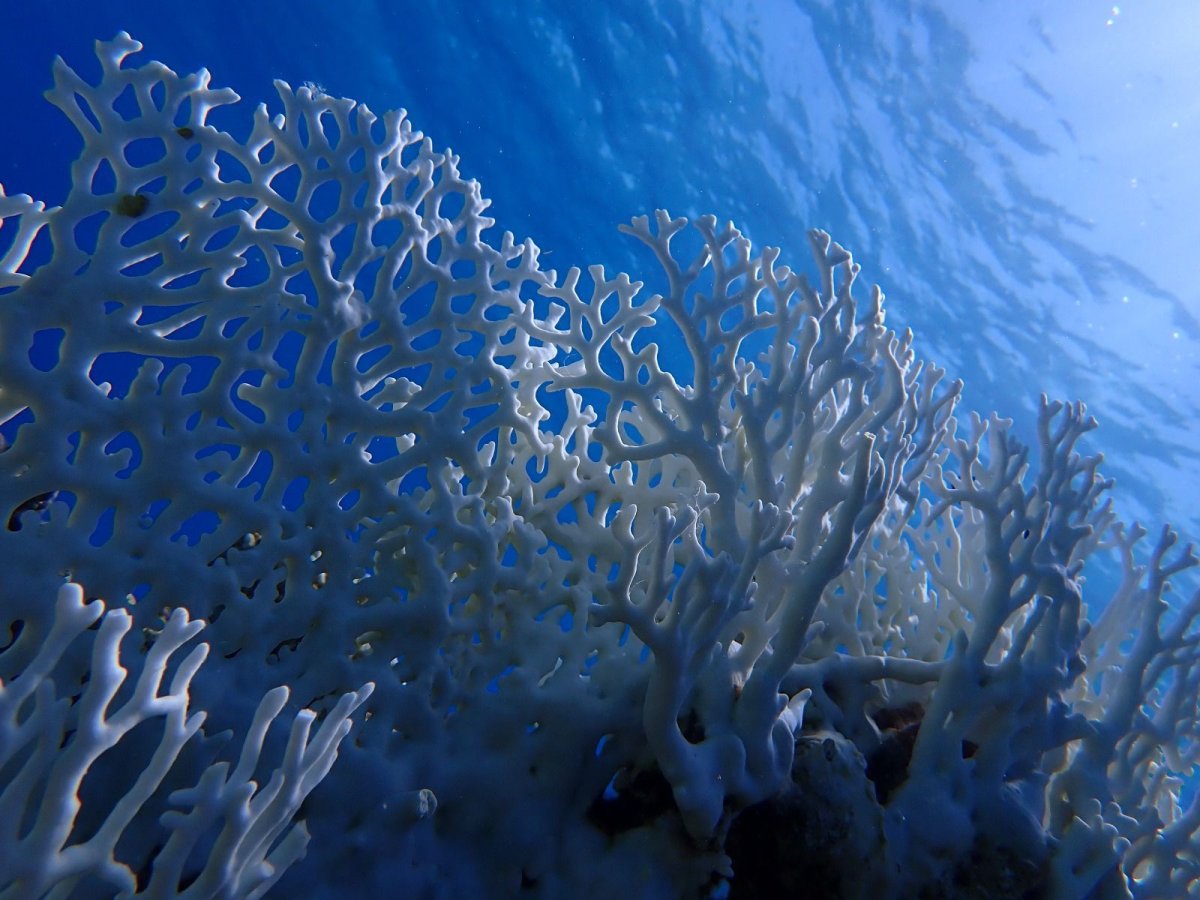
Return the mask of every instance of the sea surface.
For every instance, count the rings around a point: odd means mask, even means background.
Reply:
[[[278,105],[271,81],[308,82],[383,110],[404,106],[418,129],[461,155],[463,172],[481,182],[500,230],[533,238],[557,270],[593,264],[653,277],[615,226],[658,207],[689,216],[710,212],[736,223],[758,244],[777,245],[796,268],[809,264],[805,229],[820,226],[854,252],[866,278],[885,287],[889,326],[914,329],[919,353],[966,382],[966,408],[1001,411],[1030,440],[1038,396],[1084,401],[1102,424],[1088,446],[1104,452],[1121,514],[1200,538],[1200,224],[1200,7],[1189,0],[1136,4],[1001,2],[646,0],[635,2],[492,2],[488,0],[160,3],[0,1],[0,185],[54,204],[64,198],[78,141],[60,113],[42,99],[56,53],[91,79],[98,71],[91,44],[125,29],[177,72],[208,67],[216,85],[233,87],[248,105]],[[248,122],[249,108],[220,119],[236,131]]]

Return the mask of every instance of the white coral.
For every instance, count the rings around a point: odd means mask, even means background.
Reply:
[[[231,775],[225,762],[207,768],[194,788],[173,792],[169,803],[191,809],[163,815],[166,845],[147,859],[147,847],[135,848],[132,862],[116,848],[151,797],[161,789],[184,748],[201,730],[206,714],[189,711],[191,682],[208,655],[209,645],[199,644],[168,673],[172,656],[204,627],[180,608],[171,613],[138,665],[137,680],[129,686],[120,647],[133,622],[122,609],[105,613],[101,600],[84,601],[81,587],[69,583],[60,589],[49,634],[22,633],[0,656],[0,768],[7,774],[0,798],[0,897],[67,897],[73,890],[153,897],[198,896],[260,897],[292,863],[303,857],[309,836],[303,824],[292,822],[304,798],[327,773],[350,726],[349,716],[370,694],[372,685],[345,696],[310,741],[311,711],[296,715],[282,764],[261,789],[253,779],[267,730],[287,703],[287,688],[279,688],[264,697],[245,737],[238,766]],[[162,720],[162,733],[149,759],[123,791],[119,783],[99,785],[104,806],[85,810],[92,822],[80,824],[82,784],[104,753],[135,754],[146,723]],[[78,696],[58,696],[54,678],[67,648],[96,624],[86,685]],[[203,862],[198,871],[189,855],[199,848]],[[144,840],[144,823],[134,830]]]
[[[315,835],[305,885],[391,891],[400,871],[413,894],[583,896],[611,891],[615,860],[636,894],[679,896],[730,870],[720,846],[734,816],[787,785],[797,736],[821,727],[851,742],[865,758],[912,743],[882,794],[893,889],[914,891],[948,877],[982,841],[1020,857],[1063,892],[1192,890],[1198,808],[1179,809],[1179,780],[1196,756],[1196,603],[1169,614],[1163,596],[1191,555],[1134,566],[1135,533],[1114,531],[1098,460],[1077,450],[1091,423],[1081,408],[1043,402],[1036,459],[998,418],[954,417],[959,388],[916,357],[911,336],[887,329],[879,289],[860,303],[851,256],[821,231],[811,232],[814,284],[715,219],[636,218],[624,229],[658,262],[662,284],[649,296],[624,274],[542,271],[536,246],[507,234],[489,242],[482,192],[397,111],[378,118],[361,105],[277,83],[281,113],[259,108],[244,142],[214,126],[209,114],[238,97],[157,64],[128,65],[137,44],[126,35],[99,47],[103,78],[92,86],[59,62],[51,95],[85,139],[63,208],[0,193],[0,330],[10,351],[0,356],[0,552],[25,564],[6,584],[2,624],[26,629],[4,655],[14,672],[51,651],[61,693],[98,692],[87,656],[59,639],[44,597],[66,577],[127,606],[104,619],[101,661],[115,659],[114,628],[176,634],[201,617],[216,660],[178,685],[220,727],[251,728],[236,771],[209,766],[184,800],[193,812],[167,817],[155,891],[176,888],[190,834],[227,816],[214,845],[231,864],[194,882],[265,886],[294,855],[304,832],[280,830],[331,762],[360,683],[377,683],[362,729],[305,804]],[[248,789],[266,723],[284,708],[284,690],[327,720],[311,743],[300,712],[279,781]],[[1083,601],[1082,564],[1112,547],[1127,557],[1127,583],[1090,633]],[[52,715],[42,712],[13,723],[60,757]],[[659,343],[674,338],[688,358],[679,372],[660,362]],[[48,811],[37,835],[70,832],[66,808]],[[1142,616],[1131,651],[1117,622],[1132,609]],[[193,727],[171,682],[177,740]],[[72,848],[43,838],[43,862]],[[143,664],[166,653],[161,635]],[[48,238],[47,261],[29,253]]]

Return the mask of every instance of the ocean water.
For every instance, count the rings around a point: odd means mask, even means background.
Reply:
[[[249,103],[272,102],[271,79],[313,83],[378,110],[406,107],[416,127],[461,155],[463,172],[480,180],[500,228],[535,239],[555,269],[597,263],[638,276],[645,267],[616,225],[661,206],[678,215],[714,214],[736,222],[756,243],[779,246],[795,266],[806,264],[805,229],[821,226],[846,246],[888,295],[888,324],[916,331],[918,351],[965,382],[968,407],[1010,415],[1028,439],[1039,394],[1085,402],[1101,424],[1090,445],[1104,451],[1122,514],[1199,535],[1200,435],[1200,229],[1193,211],[1200,206],[1200,105],[1194,4],[1071,4],[1050,13],[1029,2],[798,2],[703,0],[588,4],[354,0],[338,4],[81,2],[2,4],[0,36],[0,185],[53,203],[64,196],[76,142],[63,117],[41,97],[55,53],[86,74],[97,70],[90,43],[125,29],[145,44],[145,54],[183,72],[204,66]]]
[[[598,264],[652,280],[656,274],[616,225],[655,209],[732,219],[757,244],[776,245],[798,269],[808,266],[807,228],[822,227],[855,253],[865,277],[888,292],[888,324],[915,331],[918,352],[966,382],[964,408],[1011,415],[1019,435],[1030,441],[1038,396],[1085,401],[1101,423],[1087,447],[1104,452],[1119,512],[1153,527],[1170,520],[1188,537],[1200,536],[1200,297],[1199,210],[1200,34],[1194,2],[1123,6],[1080,2],[1050,13],[1034,3],[786,2],[451,2],[221,3],[0,2],[0,185],[54,204],[64,199],[77,139],[62,115],[42,98],[55,54],[94,79],[93,41],[126,30],[146,45],[143,55],[185,73],[205,66],[248,105],[279,106],[271,85],[276,78],[363,101],[378,112],[404,106],[419,129],[460,154],[462,171],[480,181],[498,226],[539,244],[546,268]],[[237,132],[248,118],[240,109],[214,119]]]
[[[207,66],[216,85],[234,87],[246,104],[273,103],[272,79],[312,83],[381,111],[404,106],[417,127],[461,155],[463,172],[480,180],[500,229],[536,240],[554,269],[597,263],[638,276],[647,268],[615,226],[656,208],[733,220],[757,244],[777,245],[796,267],[807,264],[806,228],[821,227],[854,252],[867,277],[887,291],[889,325],[914,329],[919,353],[965,381],[967,407],[1009,415],[1028,441],[1038,396],[1085,401],[1101,423],[1089,446],[1104,451],[1120,511],[1152,526],[1171,520],[1186,536],[1199,534],[1200,309],[1198,235],[1200,108],[1194,4],[1066,4],[1050,13],[1037,3],[783,2],[724,0],[588,3],[393,2],[271,3],[4,3],[0,15],[0,185],[51,203],[62,200],[77,143],[62,115],[42,99],[56,53],[86,75],[96,73],[91,43],[125,29],[146,45],[145,54],[183,72]]]

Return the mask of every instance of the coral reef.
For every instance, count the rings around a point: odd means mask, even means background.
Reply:
[[[103,76],[90,85],[60,60],[49,97],[77,126],[84,145],[62,208],[0,191],[0,558],[0,811],[0,895],[257,896],[273,885],[309,896],[562,897],[748,895],[777,886],[832,896],[1182,896],[1195,892],[1200,807],[1180,801],[1196,756],[1200,593],[1167,603],[1198,561],[1167,529],[1148,553],[1143,529],[1116,523],[1096,458],[1078,446],[1093,424],[1081,406],[1043,401],[1032,453],[999,417],[957,416],[959,390],[885,322],[882,292],[856,299],[857,264],[822,231],[811,232],[812,281],[715,219],[634,218],[624,229],[658,265],[656,293],[622,275],[542,270],[534,243],[491,238],[480,188],[397,111],[380,118],[356,103],[277,83],[281,112],[259,107],[243,140],[218,127],[238,96],[155,63],[130,65],[139,44],[123,34],[97,47]],[[1084,598],[1083,565],[1104,552],[1120,557],[1126,577],[1114,595]],[[240,734],[241,756],[231,774],[217,732]],[[289,738],[268,727],[286,707],[296,716]],[[201,629],[208,649],[174,656]]]

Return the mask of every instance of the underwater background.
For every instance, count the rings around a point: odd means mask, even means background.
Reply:
[[[1199,536],[1200,432],[1200,224],[1200,4],[1187,0],[1150,4],[969,2],[681,0],[622,2],[386,2],[7,2],[0,4],[0,185],[56,205],[64,199],[78,140],[65,118],[42,98],[56,53],[91,80],[98,74],[91,43],[125,30],[146,45],[145,55],[184,73],[204,66],[248,103],[279,107],[270,83],[277,78],[363,101],[377,112],[404,106],[418,129],[461,155],[463,173],[480,181],[500,230],[535,239],[548,269],[601,263],[637,278],[651,271],[615,226],[658,207],[689,216],[711,212],[735,222],[756,244],[781,246],[785,263],[807,267],[806,228],[823,227],[854,253],[866,277],[888,293],[888,325],[914,329],[918,353],[966,381],[965,408],[1010,415],[1030,442],[1038,396],[1085,401],[1102,424],[1087,445],[1104,451],[1120,514],[1151,526],[1170,520],[1188,537]],[[213,122],[240,134],[245,112],[222,110]]]

